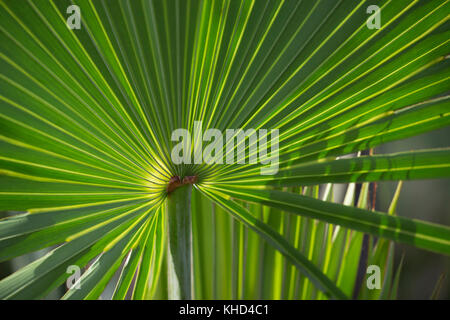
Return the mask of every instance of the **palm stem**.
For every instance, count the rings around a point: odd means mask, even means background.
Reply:
[[[168,295],[169,299],[175,300],[182,299],[192,299],[192,233],[191,210],[191,185],[186,185],[171,192],[167,201],[167,238],[168,248],[167,246]]]

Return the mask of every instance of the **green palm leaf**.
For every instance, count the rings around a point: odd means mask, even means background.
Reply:
[[[450,227],[390,214],[375,212],[369,198],[370,183],[377,181],[442,178],[450,177],[450,149],[418,150],[394,154],[354,156],[358,152],[386,143],[449,126],[449,0],[378,1],[382,18],[381,29],[371,29],[366,26],[368,1],[161,0],[30,1],[0,0],[0,209],[6,217],[0,220],[0,262],[48,248],[46,254],[0,281],[0,299],[45,298],[69,279],[68,266],[78,266],[82,271],[76,287],[63,289],[63,299],[96,299],[106,294],[108,283],[113,285],[108,298],[119,299],[177,298],[340,299],[355,297],[361,284],[356,281],[363,243],[368,235],[381,238],[370,250],[371,259],[387,265],[383,291],[378,296],[363,290],[360,297],[383,298],[396,297],[400,273],[393,268],[391,240],[444,254],[450,254]],[[199,147],[195,133],[199,120],[205,129],[279,129],[279,171],[273,175],[261,175],[261,163],[251,163],[255,146],[266,144],[268,133],[236,143],[230,151],[223,145],[223,155],[240,150],[245,154],[244,163],[174,163],[172,133],[179,128],[187,129],[196,141],[189,151],[192,158]],[[68,28],[68,6],[76,4],[81,12],[81,29]],[[343,204],[334,203],[337,183],[349,183]],[[361,192],[356,192],[356,183],[362,183]]]

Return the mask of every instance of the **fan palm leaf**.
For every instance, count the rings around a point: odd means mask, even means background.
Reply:
[[[395,298],[399,272],[393,269],[393,240],[446,255],[450,254],[450,227],[394,215],[397,193],[389,214],[374,211],[368,195],[371,181],[446,178],[450,176],[450,149],[416,150],[397,154],[359,155],[360,151],[450,125],[448,90],[450,86],[449,42],[450,36],[448,17],[450,0],[377,0],[381,15],[380,29],[367,28],[369,1],[232,0],[36,1],[0,0],[0,209],[7,214],[0,222],[0,261],[4,261],[49,247],[49,252],[0,281],[1,299],[44,298],[68,280],[70,265],[84,268],[77,287],[71,287],[62,297],[69,299],[98,299],[110,282],[113,299],[180,298],[341,298],[355,297],[359,259],[366,234],[380,239],[376,242],[370,237],[370,261],[385,265],[383,291],[378,295],[362,289],[361,297]],[[211,163],[174,164],[171,155],[173,130],[185,127],[195,138],[200,122],[203,129],[279,129],[279,171],[273,175],[261,175],[261,163]],[[78,5],[81,15],[80,29],[67,28],[68,10],[69,5]],[[349,183],[343,204],[335,203],[334,191],[340,183]],[[243,146],[248,161],[254,146],[268,140],[268,133]],[[363,184],[357,193],[356,184]]]

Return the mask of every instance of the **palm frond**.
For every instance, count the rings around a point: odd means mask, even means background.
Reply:
[[[0,1],[0,210],[7,212],[7,217],[0,220],[0,262],[50,247],[44,255],[0,281],[0,299],[44,298],[68,280],[67,267],[74,265],[83,270],[77,286],[64,290],[63,299],[99,299],[108,283],[114,283],[110,299],[187,298],[254,299],[395,298],[401,270],[393,265],[393,240],[443,254],[450,254],[450,227],[422,221],[375,211],[369,195],[372,181],[448,178],[450,174],[450,149],[415,150],[396,154],[353,156],[361,151],[450,125],[448,89],[450,85],[448,0],[378,1],[382,16],[381,29],[369,29],[366,24],[369,1],[159,0]],[[187,129],[195,141],[187,156],[193,158],[200,147],[196,129],[265,129],[255,140],[244,139],[229,150],[223,145],[223,154],[243,150],[245,163],[174,163],[171,156],[173,131],[179,128]],[[261,176],[262,163],[250,163],[256,146],[272,144],[268,129],[279,129],[279,173]],[[368,243],[369,262],[384,265],[382,292],[374,293],[362,288],[358,276],[362,252]],[[76,4],[81,10],[81,29],[69,29],[67,7]],[[335,203],[335,190],[340,183],[349,183],[343,204]]]

